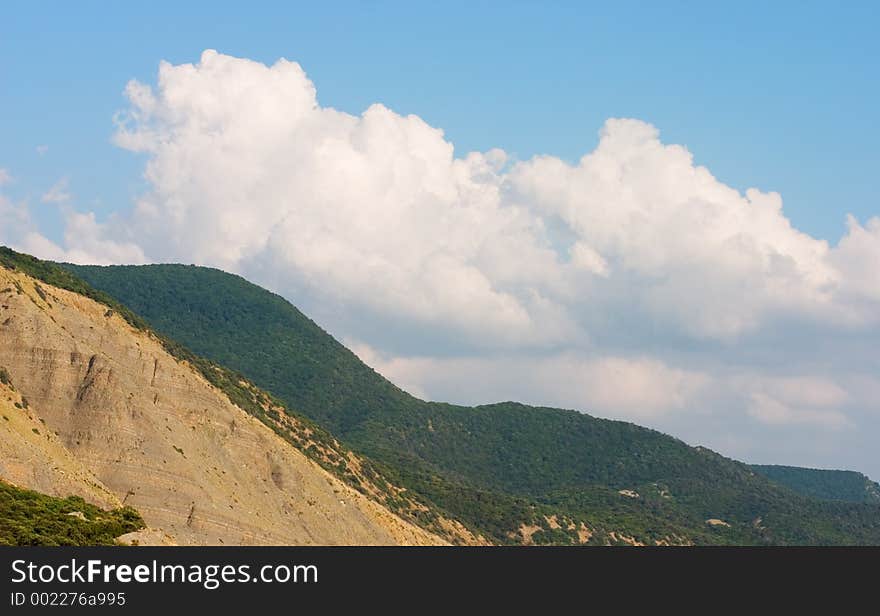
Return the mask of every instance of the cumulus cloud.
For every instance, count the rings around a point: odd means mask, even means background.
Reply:
[[[553,157],[538,157],[513,168],[508,179],[513,203],[527,203],[545,215],[560,218],[578,238],[575,247],[579,254],[587,250],[609,264],[616,278],[627,281],[626,302],[635,300],[651,314],[693,336],[726,339],[758,328],[772,313],[801,313],[819,318],[843,318],[849,315],[836,301],[842,274],[833,264],[829,244],[797,231],[783,214],[781,196],[749,188],[744,195],[716,180],[706,168],[694,164],[692,155],[683,146],[662,144],[656,128],[638,120],[610,119],[601,132],[599,146],[573,166]]]
[[[147,156],[144,174],[149,186],[128,214],[100,222],[86,214],[69,210],[63,252],[79,260],[196,262],[238,272],[285,295],[339,334],[362,341],[358,351],[400,384],[426,395],[484,401],[492,396],[592,410],[612,416],[671,423],[719,409],[749,425],[822,431],[833,425],[845,433],[852,424],[852,409],[865,401],[850,389],[877,365],[876,352],[861,351],[867,361],[844,370],[828,363],[877,338],[880,304],[880,219],[848,221],[847,234],[835,245],[797,230],[785,215],[781,195],[752,188],[742,192],[719,181],[684,146],[664,143],[657,128],[636,119],[609,119],[601,129],[598,146],[573,164],[549,155],[516,162],[503,151],[460,153],[436,126],[376,103],[357,116],[320,105],[315,87],[299,64],[282,59],[270,66],[208,50],[196,64],[161,64],[155,86],[133,81],[126,88],[129,107],[116,116],[116,144]]]
[[[870,311],[877,318],[876,306],[880,299],[880,218],[871,218],[864,227],[852,216],[847,216],[848,232],[832,255],[832,259],[839,271],[844,273],[840,286],[843,294],[851,299],[869,304],[864,306],[866,312]]]
[[[144,248],[156,256],[209,263],[246,273],[254,262],[271,263],[284,274],[277,284],[315,289],[379,314],[391,314],[431,327],[447,327],[479,345],[551,345],[589,335],[596,324],[595,310],[649,319],[686,336],[725,340],[753,332],[778,315],[859,325],[876,318],[876,268],[870,267],[880,252],[880,221],[850,222],[849,233],[837,248],[796,230],[783,213],[781,196],[751,188],[743,194],[721,183],[682,146],[662,144],[657,128],[635,119],[611,119],[602,129],[598,147],[573,165],[547,155],[509,165],[505,152],[471,153],[458,158],[440,130],[375,104],[358,117],[320,106],[314,86],[297,63],[281,60],[271,66],[206,51],[197,65],[160,65],[157,89],[132,81],[126,89],[131,107],[118,118],[117,144],[151,156],[145,174],[153,189],[138,202],[134,218]]]
[[[444,326],[501,344],[553,342],[575,334],[572,319],[552,297],[552,287],[564,284],[559,256],[545,240],[541,221],[524,208],[502,203],[504,153],[497,151],[457,158],[442,132],[415,116],[401,116],[377,103],[357,117],[319,106],[314,87],[298,64],[282,60],[271,67],[207,51],[198,65],[160,66],[158,91],[133,81],[126,89],[132,108],[119,118],[118,145],[151,154],[145,174],[154,190],[138,202],[134,218],[146,247],[154,254],[212,264],[245,272],[253,261],[272,262],[287,280],[281,283],[316,287],[376,313],[393,314],[434,326]]]

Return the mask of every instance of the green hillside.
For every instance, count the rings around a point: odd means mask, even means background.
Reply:
[[[743,464],[634,424],[597,419],[577,412],[507,403],[471,408],[419,401],[381,377],[284,299],[237,277],[217,270],[179,265],[97,267],[66,266],[69,270],[122,303],[157,330],[207,358],[238,371],[380,464],[388,476],[495,542],[516,542],[522,525],[541,528],[531,536],[534,542],[565,543],[583,541],[575,531],[581,521],[595,531],[589,542],[619,542],[621,533],[641,542],[688,540],[697,543],[865,543],[880,544],[880,507],[860,503],[828,502],[803,496]],[[567,521],[561,526],[550,521],[555,516]]]
[[[59,498],[17,487],[0,480],[0,545],[35,545],[50,546],[73,545],[79,546],[100,545],[114,545],[118,536],[144,528],[144,523],[137,511],[129,507],[107,511],[90,504],[78,497]]]
[[[774,465],[751,465],[752,469],[778,483],[788,487],[797,492],[817,499],[861,503],[880,504],[880,485],[861,473],[852,471],[815,469]]]

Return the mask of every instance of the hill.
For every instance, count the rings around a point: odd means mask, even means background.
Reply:
[[[239,372],[324,427],[349,446],[378,462],[385,474],[423,500],[498,543],[578,543],[819,544],[880,543],[880,508],[859,503],[825,502],[799,494],[742,464],[660,433],[628,423],[605,420],[569,410],[531,407],[510,402],[473,408],[421,401],[388,382],[284,299],[233,275],[207,268],[176,265],[97,267],[64,265],[70,271],[140,315],[157,330],[198,353]]]
[[[880,504],[880,485],[864,475],[855,471],[815,469],[775,465],[751,465],[752,469],[778,483],[788,487],[797,492],[817,499],[858,503]]]
[[[189,353],[171,341],[155,335],[123,307],[94,300],[101,295],[57,267],[0,249],[0,479],[66,502],[70,495],[104,509],[132,507],[143,519],[153,537],[187,545],[218,544],[442,544],[448,536],[461,542],[476,541],[459,526],[409,497],[362,459],[309,421],[296,415],[239,375]],[[42,503],[35,511],[55,507],[50,500]],[[48,281],[82,290],[77,293]]]

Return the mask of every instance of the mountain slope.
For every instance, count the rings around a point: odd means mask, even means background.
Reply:
[[[802,496],[735,461],[634,424],[602,420],[571,411],[505,403],[472,408],[419,401],[381,377],[286,301],[230,273],[190,266],[164,265],[133,267],[64,266],[145,318],[154,328],[206,356],[235,369],[330,430],[350,446],[384,464],[387,474],[422,498],[498,542],[613,543],[880,543],[880,509],[866,505],[822,502]]]
[[[778,483],[788,487],[797,492],[817,499],[861,503],[880,504],[880,485],[861,473],[852,471],[815,469],[776,465],[751,465],[752,469]]]
[[[27,420],[20,398],[7,410],[11,388],[6,391],[4,414],[20,413],[0,431],[0,449],[16,453],[19,463],[5,459],[0,466],[0,477],[59,495],[79,492],[76,488],[39,475],[36,464],[54,465],[69,475],[63,464],[87,470],[96,480],[96,491],[109,490],[117,501],[136,508],[150,527],[161,529],[183,544],[437,544],[442,539],[400,518],[380,503],[381,490],[364,475],[370,467],[315,428],[281,412],[270,399],[242,379],[236,384],[244,406],[259,404],[267,417],[265,422],[236,405],[188,362],[170,355],[164,342],[147,331],[135,328],[116,311],[76,293],[35,280],[20,270],[0,269],[0,361],[6,380],[28,401]],[[24,440],[28,436],[46,438],[38,444]],[[81,493],[87,500],[96,501],[95,494]],[[230,376],[215,366],[218,378]],[[398,494],[384,482],[388,494]]]

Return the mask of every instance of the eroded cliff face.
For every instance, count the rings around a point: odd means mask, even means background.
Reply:
[[[0,384],[0,477],[8,482],[57,497],[78,496],[105,509],[120,507],[120,500],[68,451],[59,438],[40,420],[27,400],[9,384]]]
[[[233,403],[187,364],[174,359],[151,334],[135,330],[107,307],[74,293],[39,283],[20,273],[0,268],[0,365],[8,371],[15,389],[0,390],[2,413],[16,421],[0,421],[0,471],[1,478],[52,494],[78,494],[102,506],[130,505],[136,508],[150,527],[168,535],[178,544],[438,544],[443,540],[403,520],[342,482]],[[16,396],[27,398],[29,409],[15,408]]]

